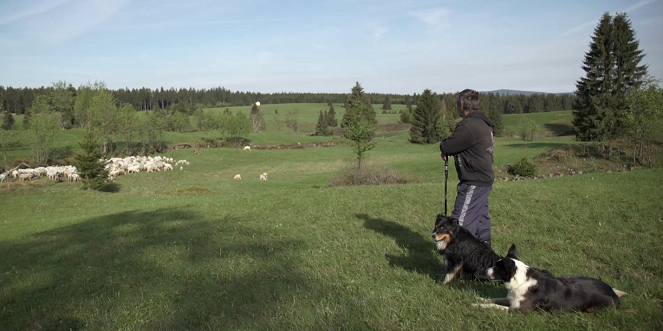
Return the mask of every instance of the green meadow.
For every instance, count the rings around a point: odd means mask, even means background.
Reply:
[[[164,155],[190,161],[190,165],[167,172],[130,174],[117,177],[109,192],[81,191],[79,183],[40,180],[15,185],[11,192],[0,183],[0,330],[503,330],[649,330],[662,328],[663,272],[662,169],[599,173],[523,181],[495,182],[490,198],[494,250],[503,255],[512,243],[517,245],[520,257],[527,265],[551,271],[555,275],[581,275],[600,278],[615,288],[628,292],[617,309],[596,313],[551,314],[540,312],[522,314],[471,307],[478,299],[507,295],[503,285],[462,280],[443,286],[438,276],[444,273],[444,263],[430,240],[436,214],[444,211],[444,169],[437,145],[409,144],[407,127],[397,126],[399,114],[381,114],[381,105],[375,105],[379,123],[376,148],[368,153],[367,166],[388,167],[411,179],[409,184],[369,186],[330,186],[330,180],[356,163],[349,145],[277,150],[210,148],[195,156],[191,149],[171,150]],[[326,104],[262,105],[269,130],[250,134],[251,145],[303,143],[324,140],[341,141],[339,137],[312,137],[319,110],[327,110]],[[510,138],[495,138],[495,167],[510,164],[526,154],[532,156],[552,148],[574,143],[571,136],[557,134],[558,126],[570,121],[570,111],[553,113],[504,116],[505,127],[517,129],[521,116],[528,116],[549,133],[533,142]],[[277,108],[282,120],[290,109],[299,111],[300,131],[270,128]],[[55,148],[78,150],[79,130],[58,132]],[[165,133],[167,142],[196,142],[205,132]],[[13,159],[30,158],[26,131],[15,130],[25,144],[9,154]],[[456,173],[451,165],[448,184],[450,209],[455,197]],[[339,122],[344,109],[334,103]],[[268,181],[257,178],[267,171]]]

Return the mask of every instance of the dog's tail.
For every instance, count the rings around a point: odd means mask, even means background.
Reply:
[[[624,292],[614,288],[612,288],[614,292],[618,297],[622,297],[628,294],[629,293]]]

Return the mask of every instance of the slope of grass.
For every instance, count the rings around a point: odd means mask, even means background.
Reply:
[[[470,307],[481,297],[504,296],[504,286],[463,280],[445,287],[436,277],[444,272],[442,260],[434,251],[430,236],[435,214],[443,210],[443,168],[436,145],[419,146],[407,143],[400,135],[382,139],[370,155],[370,161],[422,179],[419,184],[349,187],[328,187],[329,179],[346,162],[352,162],[352,154],[348,146],[287,150],[263,150],[209,149],[195,157],[190,150],[169,151],[167,156],[192,162],[181,171],[118,176],[115,193],[81,191],[77,183],[34,182],[10,192],[0,183],[0,330],[62,329],[95,330],[223,330],[332,329],[567,330],[571,329],[646,330],[662,328],[661,303],[663,296],[663,247],[660,243],[662,201],[657,193],[663,185],[661,169],[607,174],[596,174],[531,181],[495,183],[490,199],[494,249],[503,255],[511,242],[517,245],[523,262],[561,275],[578,274],[600,278],[627,293],[618,309],[594,314],[516,314]],[[568,142],[568,137],[544,138],[536,144],[505,138],[496,139],[496,165],[514,162],[522,153]],[[454,200],[455,175],[451,169],[448,199]],[[269,172],[269,181],[258,181],[261,172]],[[232,180],[236,173],[242,174],[243,181]]]

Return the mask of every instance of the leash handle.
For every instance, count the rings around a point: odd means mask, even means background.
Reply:
[[[444,215],[447,216],[448,209],[447,208],[447,191],[448,173],[448,155],[447,158],[445,161],[445,181],[444,196],[445,200],[444,202],[445,206]]]

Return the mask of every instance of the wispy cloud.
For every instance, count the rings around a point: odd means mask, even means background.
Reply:
[[[624,12],[630,12],[635,11],[635,10],[647,5],[656,1],[659,1],[657,0],[643,0],[631,6],[624,10]]]
[[[34,3],[35,6],[29,9],[24,10],[16,12],[8,11],[5,13],[7,14],[0,17],[0,25],[2,25],[14,22],[50,11],[67,3],[73,0],[59,0],[57,1],[50,1],[40,2]]]
[[[379,39],[385,34],[388,32],[388,28],[384,26],[377,26],[373,28],[373,35],[375,39]]]
[[[585,31],[587,27],[596,26],[599,21],[600,20],[596,19],[586,23],[584,23],[568,30],[560,35],[563,36],[574,34],[578,32]],[[655,2],[660,0],[643,0],[623,10],[618,11],[621,12],[628,13]]]
[[[441,32],[449,28],[451,25],[449,21],[449,11],[443,8],[434,8],[432,9],[420,10],[412,11],[408,12],[408,14],[425,23],[428,27],[429,31],[434,32]]]
[[[8,24],[12,24],[20,28],[22,36],[15,35],[19,38],[34,38],[48,44],[55,44],[86,33],[101,23],[112,17],[126,5],[131,0],[67,0],[54,2],[39,8],[26,11],[18,11],[2,20]]]

